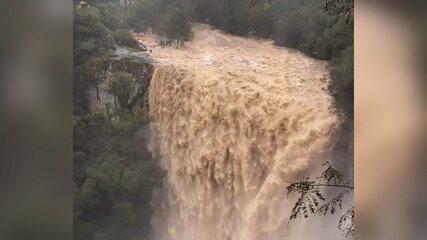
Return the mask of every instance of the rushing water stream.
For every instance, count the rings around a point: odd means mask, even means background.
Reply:
[[[156,47],[152,36],[148,35],[139,37],[152,51],[153,58],[157,61],[149,92],[150,115],[154,121],[152,128],[156,136],[151,145],[151,150],[166,172],[163,188],[158,190],[153,201],[156,207],[153,223],[157,240],[271,240],[282,239],[287,230],[285,226],[293,204],[287,199],[285,188],[289,182],[309,173],[313,166],[320,164],[335,141],[340,121],[328,92],[329,74],[327,62],[312,59],[294,50],[273,46],[270,41],[263,41],[226,35],[205,25],[195,25],[195,38],[182,49]]]

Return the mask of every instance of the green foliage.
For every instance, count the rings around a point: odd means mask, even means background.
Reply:
[[[327,27],[328,16],[322,12],[316,12],[315,14],[309,15],[303,31],[301,33],[301,37],[299,43],[298,49],[303,52],[307,53],[312,56],[320,58],[324,58],[320,52],[321,47],[324,42],[322,36],[324,32]]]
[[[178,46],[182,46],[185,42],[190,40],[192,36],[191,25],[189,19],[184,10],[177,7],[168,7],[164,21],[163,21],[159,31],[160,34],[176,42]]]
[[[88,107],[87,90],[90,86],[98,82],[102,74],[100,71],[101,67],[97,64],[93,64],[96,59],[109,54],[114,48],[114,39],[112,36],[110,31],[101,20],[102,16],[100,10],[94,7],[79,7],[74,8],[73,42],[73,60],[74,64],[73,73],[74,77],[73,90],[73,98],[74,114],[81,115],[87,112]]]
[[[159,186],[163,173],[158,169],[153,161],[135,161],[130,147],[121,145],[118,149],[113,149],[103,156],[97,159],[92,166],[88,168],[86,172],[87,176],[85,181],[80,187],[76,187],[75,196],[77,220],[78,232],[76,232],[76,239],[85,239],[85,237],[90,237],[94,239],[113,239],[119,237],[122,239],[131,239],[133,235],[148,236],[150,227],[149,222],[151,218],[152,211],[150,205],[152,190],[153,186]]]
[[[127,25],[136,32],[143,32],[148,28],[152,28],[153,31],[164,37],[168,38],[171,42],[175,42],[178,46],[182,46],[185,42],[190,40],[192,36],[189,5],[183,0],[160,0],[156,1],[152,0],[137,0],[133,7],[129,11],[129,13],[126,17]]]
[[[131,239],[135,238],[146,239],[150,233],[150,221],[152,213],[151,202],[152,188],[160,186],[164,173],[158,166],[156,161],[149,155],[141,157],[135,154],[135,144],[131,140],[137,129],[145,125],[148,121],[143,110],[131,111],[125,109],[117,108],[112,112],[113,116],[101,112],[88,115],[84,121],[78,117],[74,118],[75,133],[82,132],[86,138],[82,146],[76,138],[74,156],[74,161],[76,168],[74,182],[75,189],[74,202],[74,223],[75,239]],[[77,149],[85,151],[86,155],[82,158],[77,156],[81,153]]]
[[[348,25],[350,23],[353,24],[354,6],[354,0],[326,0],[325,5],[325,10],[329,13],[331,13],[338,14],[342,19],[343,17]]]
[[[115,31],[113,35],[115,40],[118,45],[122,46],[126,46],[132,48],[139,48],[139,46],[138,42],[132,35],[128,30],[124,29],[119,29]]]
[[[245,35],[248,33],[247,26],[247,12],[248,10],[247,1],[243,1],[237,0],[238,1],[228,0],[224,0],[224,5],[222,10],[223,14],[219,20],[221,23],[220,28],[226,32],[233,34],[241,35]]]
[[[332,80],[332,92],[339,97],[347,97],[345,96],[353,97],[354,87],[354,48],[351,46],[342,51],[340,56],[335,59],[332,63],[333,68],[331,72]]]
[[[137,33],[145,32],[147,27],[147,24],[143,21],[138,21],[136,22],[132,25],[132,27],[133,31]]]
[[[148,118],[145,110],[135,104],[133,97],[146,93],[147,89],[143,89],[135,93],[135,80],[128,72],[117,72],[109,78],[108,74],[115,44],[122,45],[135,48],[137,43],[129,32],[122,28],[126,27],[122,19],[124,12],[120,7],[118,0],[91,0],[82,5],[74,4],[74,107],[73,123],[74,201],[73,207],[74,219],[74,238],[80,240],[147,239],[150,234],[150,222],[152,211],[150,200],[153,188],[160,185],[164,173],[159,168],[156,161],[149,156],[137,156],[135,152],[135,145],[132,141],[135,131],[148,123]],[[108,84],[109,91],[116,99],[116,104],[107,108],[107,112],[88,112],[88,96],[89,89],[98,89],[100,83],[107,79],[111,80]]]
[[[119,106],[107,106],[107,114],[100,112],[88,114],[88,118],[90,122],[91,129],[96,131],[97,133],[105,135],[112,136],[122,133],[134,133],[139,127],[143,126],[149,122],[148,116],[144,109],[140,108],[137,108],[133,110],[124,109]]]
[[[73,137],[78,140],[77,143],[79,144],[75,144],[72,146],[76,149],[79,149],[84,147],[84,145],[87,141],[87,135],[86,133],[87,125],[80,116],[73,116]]]
[[[293,48],[297,48],[300,43],[301,36],[303,31],[305,22],[304,17],[300,13],[296,11],[292,11],[287,14],[286,17],[283,17],[277,21],[275,26],[276,32],[274,39],[276,44],[284,46]]]
[[[342,50],[346,49],[345,48],[353,46],[353,29],[346,24],[344,20],[337,17],[328,19],[328,27],[322,35],[322,40],[321,53],[320,58],[328,60],[335,58],[340,56]]]
[[[114,97],[114,105],[112,110],[117,111],[121,109],[130,111],[133,110],[138,110],[138,107],[144,105],[144,101],[145,95],[148,91],[147,86],[140,82],[141,80],[139,76],[135,77],[135,73],[130,74],[132,65],[128,63],[127,68],[128,66],[127,72],[118,71],[113,73],[108,79],[105,87],[106,91]],[[127,62],[124,58],[123,62]],[[145,77],[150,77],[149,75]]]
[[[150,27],[155,27],[158,21],[160,14],[160,7],[156,1],[148,0],[136,0],[134,4],[131,9],[130,8],[126,17],[126,21],[128,25],[132,29],[137,32],[142,28],[144,29]]]
[[[73,168],[73,176],[74,180],[78,182],[82,179],[81,170],[83,169],[83,165],[87,162],[88,152],[86,146],[88,142],[88,136],[87,129],[88,125],[86,121],[81,118],[83,117],[77,116],[73,116],[73,142],[74,140],[73,149],[73,163],[74,161]]]
[[[113,31],[120,28],[124,28],[123,23],[121,18],[125,15],[122,8],[117,1],[112,1],[104,3],[100,4],[95,5],[99,10],[101,15],[100,19],[106,27]]]
[[[111,32],[104,24],[101,20],[101,16],[100,12],[97,8],[81,7],[74,10],[75,13],[74,20],[73,34],[74,38],[74,62],[79,64],[83,62],[90,57],[93,57],[104,53],[109,50],[113,49],[114,41],[113,37],[111,36]]]
[[[123,72],[117,72],[112,75],[111,79],[107,82],[107,91],[115,97],[115,101],[123,108],[127,108],[129,107],[129,103],[133,94],[135,87],[135,82],[133,78],[129,73]]]
[[[311,215],[325,215],[329,214],[334,215],[339,210],[343,210],[343,202],[345,197],[353,192],[354,188],[349,182],[345,182],[343,174],[333,168],[329,162],[321,164],[327,168],[322,172],[321,176],[313,180],[307,178],[290,184],[287,188],[288,197],[295,194],[300,195],[291,212],[290,221],[297,218],[307,218]],[[339,218],[338,228],[344,231],[345,237],[352,237],[354,234],[354,207],[350,206],[343,215]],[[329,200],[322,193],[326,188],[331,188],[338,191],[337,195]]]
[[[263,10],[264,9],[258,8],[250,8],[248,11],[247,21],[248,23],[248,29],[249,31],[253,31],[255,36],[260,37],[266,38],[270,36],[272,32],[273,28],[273,21],[271,12]]]

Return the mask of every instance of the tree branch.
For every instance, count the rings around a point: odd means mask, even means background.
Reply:
[[[312,186],[327,187],[340,187],[347,188],[353,190],[354,190],[354,187],[346,185],[334,184],[312,184]]]

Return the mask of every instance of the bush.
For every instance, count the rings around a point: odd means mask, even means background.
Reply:
[[[337,104],[341,105],[340,107],[347,112],[352,111],[352,104],[354,88],[354,50],[352,45],[341,52],[340,56],[332,61],[332,69],[331,74],[332,80],[330,88],[332,92],[336,99]]]
[[[323,33],[321,39],[321,48],[320,57],[321,59],[330,60],[340,55],[342,51],[353,44],[353,31],[352,27],[346,24],[345,21],[339,17],[331,17],[328,21],[328,26]]]
[[[108,2],[106,3],[101,3],[96,5],[96,6],[100,11],[101,20],[104,24],[106,26],[111,30],[115,30],[123,27],[123,24],[121,20],[122,12],[121,14],[122,9],[120,5],[118,3]]]
[[[129,104],[131,100],[132,96],[133,97],[136,86],[135,85],[135,81],[132,76],[128,73],[124,72],[115,72],[109,80],[107,84],[107,91],[114,96],[115,100],[119,105],[120,107],[125,108],[129,108]]]
[[[270,12],[266,11],[263,9],[259,7],[252,7],[248,12],[247,20],[248,22],[248,30],[250,31],[254,31],[254,35],[258,37],[265,37],[263,38],[269,37],[271,33],[273,28],[273,24],[272,23],[273,21]]]
[[[315,12],[317,13],[310,14],[307,22],[302,33],[302,34],[298,48],[298,50],[305,52],[314,57],[318,58],[322,57],[320,56],[321,48],[322,36],[327,26],[327,15],[322,12]]]
[[[146,25],[143,21],[139,21],[135,23],[135,25],[134,23],[132,27],[134,32],[138,33],[145,32],[146,30]]]
[[[138,42],[132,35],[128,30],[124,29],[119,29],[115,31],[114,31],[113,35],[115,40],[118,45],[122,46],[126,46],[132,48],[139,48],[139,44]]]
[[[303,17],[297,11],[293,11],[285,17],[278,20],[275,25],[275,30],[276,34],[274,39],[276,44],[288,47],[295,48],[299,45],[304,23],[305,24]]]

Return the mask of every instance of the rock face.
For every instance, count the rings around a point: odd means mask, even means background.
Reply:
[[[137,98],[133,102],[133,106],[140,106],[148,111],[148,89],[154,70],[154,63],[151,57],[146,52],[132,52],[120,47],[116,48],[115,56],[108,61],[108,67],[107,76],[105,80],[101,82],[98,86],[90,90],[90,112],[104,111],[110,106],[114,106],[114,98],[107,90],[107,84],[113,74],[117,72],[124,72],[131,75],[133,80],[135,81],[134,97]]]
[[[327,63],[309,58],[295,51],[275,47],[271,43],[230,36],[203,26],[195,26],[195,39],[185,49],[155,49],[152,54],[158,62],[149,88],[150,116],[154,119],[153,128],[158,138],[153,140],[152,151],[167,173],[162,189],[157,193],[158,199],[153,200],[156,210],[153,222],[156,239],[162,240],[282,240],[287,233],[286,224],[293,204],[287,199],[285,189],[288,183],[308,173],[313,166],[319,165],[334,143],[340,122],[332,103],[332,99],[327,90],[329,75]]]

